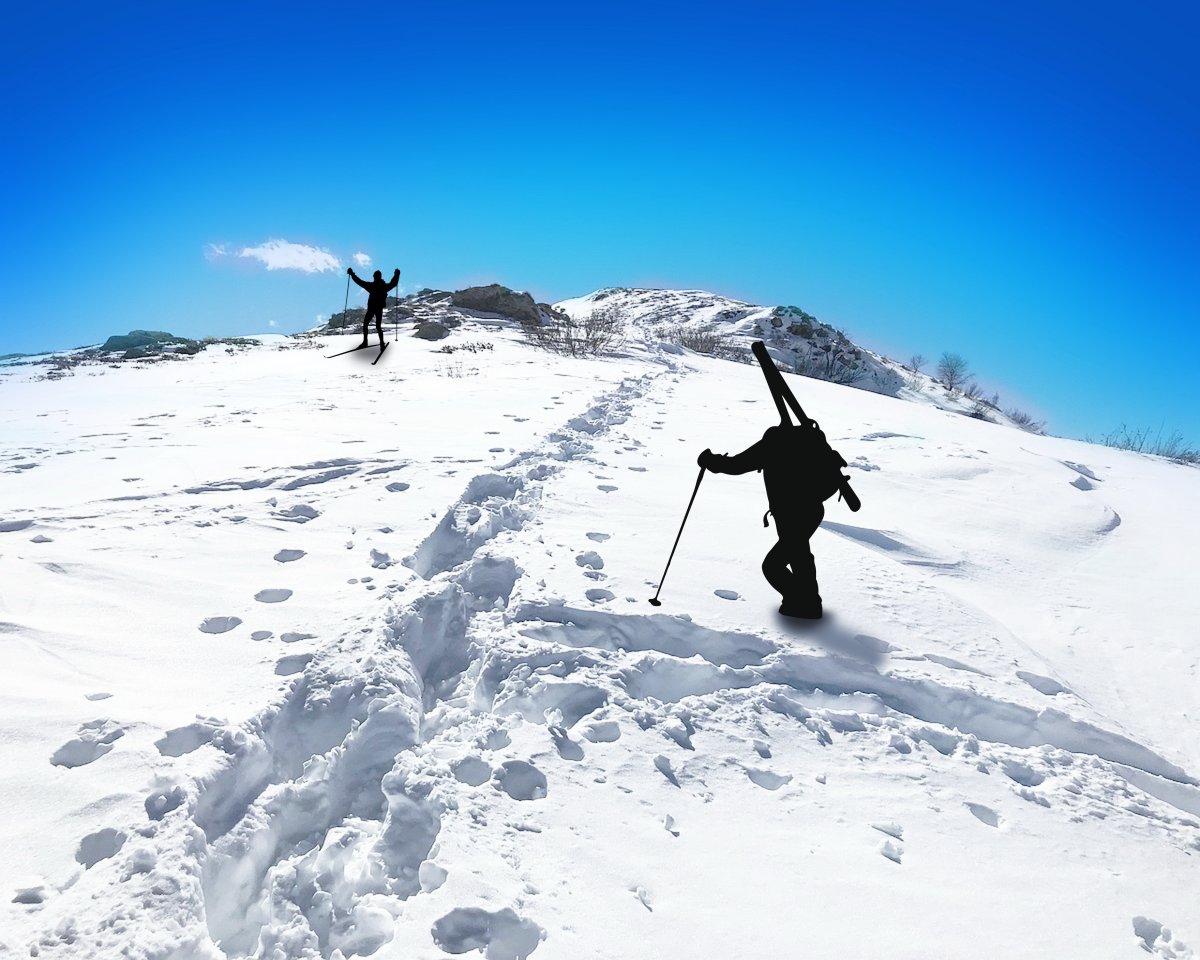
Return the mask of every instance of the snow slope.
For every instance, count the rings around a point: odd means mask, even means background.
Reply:
[[[863,511],[832,502],[814,544],[828,617],[816,626],[783,619],[757,565],[772,541],[758,476],[705,478],[657,610],[649,606],[705,447],[733,452],[754,441],[775,415],[759,370],[636,340],[622,357],[579,361],[535,352],[504,322],[475,317],[442,344],[493,343],[472,354],[404,337],[372,368],[373,350],[326,360],[345,340],[265,338],[261,347],[167,363],[85,368],[52,382],[21,366],[0,375],[0,751],[1,955],[52,957],[527,957],[1193,957],[1200,941],[1200,694],[1192,546],[1200,534],[1196,470],[1082,443],[1033,435],[865,391],[792,377],[793,388],[850,463]]]

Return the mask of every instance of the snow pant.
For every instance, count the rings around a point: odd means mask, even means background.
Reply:
[[[823,504],[818,501],[814,504],[790,508],[786,515],[773,514],[779,539],[762,561],[762,571],[769,584],[780,593],[784,601],[805,605],[821,602],[816,575],[815,561],[811,552],[809,541],[822,521],[824,514]]]
[[[369,337],[368,328],[373,315],[375,319],[376,328],[381,344],[383,343],[382,320],[383,306],[375,306],[368,304],[363,321],[363,342],[366,343]]]

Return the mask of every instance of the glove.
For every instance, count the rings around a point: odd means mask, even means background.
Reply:
[[[719,457],[707,448],[699,454],[697,458],[697,465],[707,470],[712,470]]]
[[[347,274],[351,276],[353,276],[353,272],[352,268],[347,268]]]

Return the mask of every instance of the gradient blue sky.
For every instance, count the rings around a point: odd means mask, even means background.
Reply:
[[[267,270],[251,257],[205,257],[209,243],[236,252],[276,238],[326,249],[343,264],[364,250],[385,273],[399,265],[406,288],[498,281],[552,301],[610,285],[700,287],[754,302],[798,304],[865,345],[900,358],[956,350],[1001,398],[1049,418],[1053,433],[1101,433],[1121,423],[1175,427],[1200,443],[1197,306],[1200,301],[1200,73],[1194,68],[1200,9],[1195,3],[863,3],[850,4],[359,4],[342,14],[329,4],[209,3],[28,4],[8,11],[0,47],[0,92],[6,141],[0,163],[3,234],[0,352],[69,348],[140,326],[193,335],[299,330],[342,306],[344,273]]]

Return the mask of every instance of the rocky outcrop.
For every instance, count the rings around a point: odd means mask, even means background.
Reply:
[[[498,284],[468,288],[454,292],[450,298],[454,306],[479,312],[496,314],[514,319],[524,325],[537,325],[541,323],[542,315],[538,305],[528,293],[517,292]]]
[[[162,344],[184,344],[188,342],[186,338],[178,337],[163,331],[132,330],[126,335],[111,335],[101,347],[101,351],[127,351],[140,348],[150,348],[157,347],[161,349]]]

